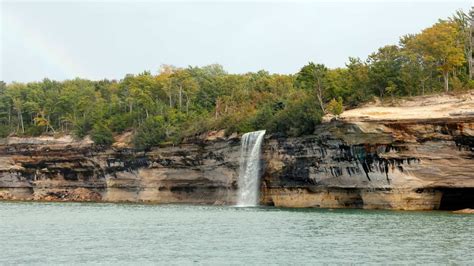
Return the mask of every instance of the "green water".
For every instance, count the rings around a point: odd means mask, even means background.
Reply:
[[[329,263],[451,263],[474,264],[474,215],[457,215],[446,212],[404,212],[349,210],[326,210],[222,207],[211,206],[110,204],[48,203],[28,203],[0,202],[0,264],[78,264],[82,263],[133,264],[300,264]]]

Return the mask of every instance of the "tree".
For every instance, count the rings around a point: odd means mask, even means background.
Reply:
[[[349,61],[346,65],[347,69],[347,72],[344,78],[346,80],[348,91],[347,99],[344,99],[349,105],[354,106],[371,98],[373,94],[369,89],[370,88],[368,70],[369,69],[366,63],[362,62],[361,58],[356,58],[350,57]]]
[[[386,88],[388,88],[390,84],[395,84],[399,88],[400,79],[399,81],[401,66],[401,57],[400,50],[397,46],[393,45],[389,45],[379,48],[377,52],[370,55],[368,59],[368,63],[369,67],[368,72],[368,76],[374,91],[378,92],[380,98],[383,98],[386,92]]]
[[[472,49],[471,22],[473,18],[474,14],[474,9],[468,14],[461,10],[457,10],[453,16],[448,19],[453,22],[457,25],[459,34],[458,35],[458,41],[463,44],[464,51],[467,64],[468,79],[472,79],[473,67],[472,62],[469,62],[473,52]]]
[[[314,92],[319,103],[321,109],[324,114],[325,112],[326,88],[326,82],[327,82],[326,78],[328,70],[323,64],[315,64],[311,61],[309,64],[304,66],[297,74],[296,80],[297,86],[306,89],[312,89]]]
[[[108,146],[112,144],[114,142],[113,135],[112,131],[105,125],[101,123],[96,123],[93,127],[90,135],[95,144],[100,145]]]
[[[322,115],[321,109],[314,105],[313,97],[309,97],[304,95],[289,102],[285,108],[275,114],[269,126],[270,132],[276,132],[285,134],[285,135],[294,137],[313,133],[316,125],[320,123]]]
[[[9,87],[7,91],[7,95],[11,100],[13,109],[14,109],[17,115],[17,132],[21,130],[21,133],[25,133],[25,128],[23,116],[23,108],[25,100],[24,101],[24,96],[26,92],[27,88],[26,85],[19,83],[12,83]]]
[[[141,149],[147,149],[153,146],[160,144],[166,137],[165,127],[164,122],[164,118],[160,116],[154,116],[146,119],[142,125],[138,128],[134,135],[133,139],[133,143],[136,148]]]
[[[172,65],[162,64],[160,67],[159,71],[159,75],[156,76],[156,79],[159,84],[161,84],[161,86],[165,92],[168,98],[169,109],[173,107],[173,90],[171,82],[172,82],[171,78],[170,78],[172,74],[176,72],[178,68]]]
[[[150,112],[155,111],[154,108],[155,102],[153,98],[152,93],[157,86],[156,81],[152,76],[150,72],[146,71],[132,78],[131,78],[128,86],[129,88],[129,92],[130,102],[134,104],[139,110],[143,110],[146,118],[150,117]],[[142,113],[140,111],[139,117],[142,117]]]
[[[418,35],[416,37],[414,44],[416,48],[427,62],[433,62],[437,67],[437,68],[442,74],[444,82],[444,88],[445,92],[449,92],[449,73],[457,67],[461,66],[465,61],[465,57],[463,49],[463,43],[459,42],[459,29],[455,22],[442,20],[431,27],[424,30]]]
[[[211,111],[216,106],[218,98],[224,94],[231,94],[231,88],[234,88],[239,85],[236,82],[235,75],[230,75],[226,73],[222,66],[215,64],[202,67],[190,67],[187,69],[193,79],[196,83],[197,87],[193,94],[194,102],[195,102],[194,107],[196,109]]]
[[[11,103],[9,95],[7,95],[7,85],[4,81],[0,81],[0,138],[6,137],[10,134],[11,126]]]
[[[183,69],[179,69],[173,73],[170,77],[172,86],[170,87],[174,88],[174,91],[177,91],[178,101],[178,110],[183,112],[183,100],[185,97],[185,108],[187,114],[189,111],[189,106],[196,91],[198,86],[197,82],[193,78],[188,70]]]

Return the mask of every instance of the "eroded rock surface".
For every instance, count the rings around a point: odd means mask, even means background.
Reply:
[[[400,122],[368,125],[334,122],[318,128],[318,134],[302,138],[286,139],[270,139],[266,141],[265,156],[266,170],[264,174],[263,201],[269,204],[291,207],[326,207],[330,208],[345,207],[379,208],[384,209],[427,209],[452,208],[441,204],[444,193],[457,189],[467,189],[461,197],[465,200],[466,207],[474,204],[474,197],[468,197],[469,193],[474,196],[474,148],[472,144],[473,136],[465,134],[465,128],[474,129],[474,122],[423,122],[423,125]],[[465,204],[445,201],[445,204]]]
[[[47,140],[38,140],[33,144],[28,140],[22,142],[16,138],[5,140],[0,147],[0,199],[17,200],[97,201],[128,202],[232,204],[235,197],[239,150],[239,140],[232,140],[209,143],[194,143],[156,148],[147,152],[137,152],[128,148],[101,149],[88,142],[82,142],[55,140],[51,138]]]

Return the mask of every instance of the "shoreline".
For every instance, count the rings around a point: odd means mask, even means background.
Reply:
[[[118,202],[96,201],[55,201],[33,200],[0,200],[0,204],[7,203],[14,203],[27,204],[29,203],[46,204],[50,203],[54,204],[63,203],[69,204],[102,205],[114,205],[147,206],[159,207],[164,206],[174,206],[197,207],[208,207],[246,209],[272,209],[286,211],[308,212],[317,211],[331,212],[346,211],[382,212],[399,213],[436,213],[466,215],[474,214],[474,209],[446,210],[433,209],[431,210],[413,210],[391,209],[382,209],[346,208],[332,208],[310,207],[301,208],[295,207],[289,207],[279,206],[281,207],[267,205],[247,206],[244,207],[235,205],[223,205],[209,204],[171,203],[136,202]]]

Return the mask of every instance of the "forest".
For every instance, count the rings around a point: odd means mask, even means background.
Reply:
[[[0,81],[0,137],[73,134],[79,138],[89,135],[97,145],[109,145],[113,143],[113,137],[127,131],[133,131],[133,144],[139,150],[166,143],[180,143],[183,139],[212,130],[225,129],[226,134],[240,133],[263,129],[270,133],[286,136],[298,136],[312,133],[324,114],[331,113],[338,116],[344,109],[356,107],[377,97],[383,102],[394,101],[400,97],[440,93],[451,93],[474,89],[468,57],[472,55],[471,45],[470,16],[459,9],[453,16],[438,22],[416,34],[409,34],[401,37],[398,44],[385,45],[364,59],[350,57],[344,67],[331,69],[320,62],[310,62],[294,74],[272,74],[264,70],[242,74],[227,73],[219,64],[197,67],[180,68],[163,64],[156,75],[148,71],[138,74],[129,74],[120,80],[106,80],[94,81],[78,78],[72,80],[58,81],[46,79],[37,82],[23,83],[13,82],[8,84]]]

